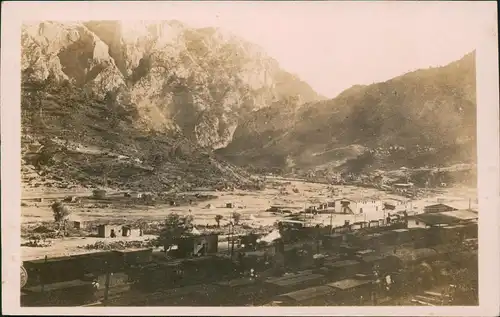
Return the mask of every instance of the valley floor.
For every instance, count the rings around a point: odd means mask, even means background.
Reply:
[[[246,191],[240,190],[221,192],[204,192],[218,197],[213,199],[180,206],[171,206],[167,204],[156,204],[152,206],[133,204],[113,203],[113,199],[103,207],[98,204],[84,203],[70,205],[72,212],[70,220],[89,221],[110,221],[116,223],[128,224],[136,221],[153,222],[162,222],[169,213],[190,214],[194,217],[194,224],[199,227],[216,225],[215,216],[222,215],[221,227],[231,218],[231,214],[236,211],[241,214],[241,224],[248,228],[258,228],[272,226],[275,221],[284,217],[264,211],[274,205],[281,205],[289,207],[295,207],[299,210],[318,204],[332,197],[332,188],[337,190],[335,197],[377,197],[382,200],[390,197],[399,198],[376,189],[360,188],[353,186],[334,186],[295,180],[285,180],[269,179],[265,190],[257,191]],[[23,233],[30,232],[41,224],[53,221],[52,211],[50,206],[54,200],[63,198],[68,195],[81,196],[92,196],[91,190],[47,192],[30,190],[23,193],[23,202],[21,210],[21,225]],[[50,257],[68,255],[87,252],[81,246],[102,241],[110,241],[110,238],[79,237],[69,237],[62,239],[54,239],[49,247],[22,247],[22,260],[41,258],[46,255]],[[448,189],[438,197],[430,197],[412,201],[411,206],[414,212],[421,212],[425,205],[436,203],[438,199],[452,201],[462,201],[476,198],[476,190],[465,188]],[[335,214],[331,219],[329,214],[317,215],[309,219],[310,223],[329,225],[331,220],[334,226],[341,225],[346,219],[351,222],[375,220],[383,218],[383,211],[366,210],[360,215],[353,215]],[[145,235],[141,237],[133,238],[129,237],[115,238],[111,241],[124,240],[146,240],[154,236]],[[226,208],[226,203],[234,203],[233,208]],[[34,198],[43,198],[43,202],[36,202]],[[123,197],[123,194],[116,193],[114,197]],[[221,243],[221,247],[228,246],[226,242]]]

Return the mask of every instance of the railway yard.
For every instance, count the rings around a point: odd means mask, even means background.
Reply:
[[[43,238],[47,245],[30,245],[34,228],[50,228],[51,204],[58,196],[37,199],[27,195],[23,201],[23,238],[22,255],[28,278],[21,290],[23,306],[263,306],[408,305],[452,305],[458,301],[462,304],[477,305],[477,213],[474,201],[463,202],[470,193],[457,192],[432,198],[427,197],[411,201],[373,189],[316,184],[299,181],[274,181],[261,192],[230,191],[220,192],[205,190],[156,199],[153,203],[131,198],[130,194],[110,193],[104,199],[82,194],[68,203],[72,209],[72,223],[78,223],[81,228],[68,230],[71,236]],[[154,225],[171,213],[192,215],[194,229],[189,237],[184,237],[176,243],[177,253],[158,242],[158,231]],[[141,223],[140,234],[107,237],[105,228],[133,228]],[[334,201],[343,206],[346,200],[351,201],[350,212],[327,207]],[[239,223],[230,222],[235,211],[242,215]],[[428,206],[445,209],[431,212]],[[222,215],[218,224],[215,215]]]

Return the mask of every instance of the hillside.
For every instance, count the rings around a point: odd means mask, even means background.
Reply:
[[[184,189],[195,186],[216,186],[220,187],[253,186],[248,174],[242,170],[214,157],[212,150],[226,145],[240,121],[254,110],[267,107],[272,102],[290,98],[300,103],[323,99],[305,83],[295,76],[281,69],[276,61],[266,55],[260,48],[233,35],[214,28],[193,29],[177,21],[141,22],[92,21],[70,23],[48,22],[25,24],[22,30],[22,99],[24,182],[30,186],[104,186],[150,190]]]
[[[131,124],[137,117],[137,113],[131,105],[120,105],[113,101],[112,97],[101,99],[82,90],[68,85],[62,87],[46,81],[42,89],[39,83],[25,83],[23,89],[22,107],[23,133],[22,141],[23,181],[28,188],[45,187],[69,188],[82,186],[90,188],[103,187],[149,191],[185,190],[193,187],[212,186],[217,188],[250,187],[255,185],[247,173],[240,169],[218,160],[195,144],[182,136],[174,133],[145,132],[137,129]]]
[[[403,167],[443,166],[461,162],[475,163],[476,122],[475,81],[475,53],[470,53],[460,60],[438,68],[423,69],[400,76],[384,82],[366,86],[355,86],[348,89],[334,99],[315,102],[284,112],[279,104],[254,112],[247,121],[239,125],[227,147],[219,150],[218,154],[239,165],[285,169],[331,169],[339,171],[358,172],[373,170],[378,168],[387,169]]]
[[[323,99],[311,87],[295,76],[281,69],[278,63],[263,52],[259,47],[233,35],[214,28],[193,29],[177,21],[141,22],[92,21],[83,23],[69,23],[47,22],[24,25],[22,32],[22,71],[26,77],[36,81],[44,81],[50,74],[55,82],[69,81],[73,86],[87,90],[102,98],[109,92],[116,93],[118,102],[133,104],[138,113],[138,119],[132,123],[141,130],[154,130],[160,132],[177,130],[190,140],[204,147],[217,148],[225,146],[230,140],[233,132],[240,120],[252,111],[268,106],[271,102],[290,97],[298,98],[301,103]]]

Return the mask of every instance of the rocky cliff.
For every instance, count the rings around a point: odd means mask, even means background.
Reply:
[[[239,121],[254,110],[266,107],[272,102],[291,97],[298,99],[300,103],[323,99],[305,83],[295,76],[282,70],[277,62],[265,54],[260,48],[233,35],[214,28],[192,29],[177,21],[143,22],[92,21],[68,23],[48,22],[25,24],[22,31],[22,72],[25,81],[40,82],[48,79],[60,83],[64,82],[92,93],[99,99],[112,92],[117,102],[134,105],[138,113],[137,120],[131,123],[142,131],[177,131],[202,147],[219,148],[227,145]]]
[[[177,21],[141,22],[92,21],[70,23],[48,22],[25,24],[22,30],[22,69],[23,153],[26,164],[32,164],[44,174],[92,184],[112,182],[116,186],[128,186],[154,189],[163,188],[246,183],[249,175],[225,161],[244,166],[282,170],[331,170],[357,173],[377,169],[435,166],[475,161],[476,123],[475,78],[475,53],[469,54],[462,59],[445,66],[419,70],[373,85],[351,87],[333,99],[327,100],[315,93],[308,84],[284,70],[260,48],[233,35],[214,28],[193,29]]]

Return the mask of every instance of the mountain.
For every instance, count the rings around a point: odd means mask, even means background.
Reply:
[[[230,186],[254,183],[241,166],[267,170],[307,172],[313,170],[358,173],[379,169],[436,166],[475,162],[476,123],[475,82],[475,52],[443,67],[418,70],[381,83],[354,86],[328,101],[296,76],[285,71],[258,46],[216,28],[191,28],[177,21],[140,22],[91,21],[70,23],[46,22],[25,24],[22,29],[22,86],[23,158],[28,170],[26,180],[35,184],[53,177],[67,183],[96,184],[152,190],[196,186]]]
[[[177,21],[145,22],[91,21],[82,23],[69,23],[47,22],[27,24],[22,29],[22,70],[25,77],[35,80],[44,80],[50,75],[53,80],[60,82],[67,80],[74,86],[90,91],[102,98],[109,92],[116,94],[118,102],[133,104],[139,113],[139,120],[133,124],[142,130],[168,131],[177,130],[192,141],[204,147],[217,148],[227,145],[238,122],[250,112],[268,106],[270,102],[293,96],[303,102],[315,101],[322,99],[310,86],[295,76],[282,70],[277,62],[268,56],[257,46],[216,28],[192,29]]]
[[[72,186],[76,184],[134,188],[144,190],[164,190],[197,186],[216,186],[220,187],[253,186],[252,178],[243,170],[216,158],[212,153],[212,149],[225,146],[230,140],[237,125],[250,113],[283,99],[304,103],[323,99],[307,84],[294,75],[282,70],[277,62],[265,54],[260,48],[233,35],[214,28],[193,29],[177,21],[139,22],[98,21],[63,23],[47,21],[22,25],[22,104],[24,180],[33,186]]]
[[[281,101],[254,112],[234,132],[232,141],[224,148],[217,151],[218,154],[236,164],[259,168],[272,167],[279,170],[302,169],[331,169],[339,171],[361,172],[381,168],[415,167],[445,165],[460,162],[476,162],[476,118],[475,67],[475,51],[446,66],[418,70],[383,82],[364,86],[360,85],[349,88],[333,99],[307,103],[299,107],[287,107],[285,112]]]

